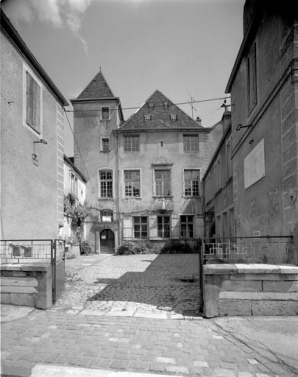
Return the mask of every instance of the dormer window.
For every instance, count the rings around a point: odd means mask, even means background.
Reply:
[[[170,114],[170,117],[171,121],[176,121],[177,119],[177,115],[175,114]]]
[[[169,106],[168,102],[164,101],[166,102],[163,102],[163,105],[164,109],[168,109],[169,107]]]
[[[154,108],[154,102],[150,101],[149,103],[148,101],[148,108]]]
[[[107,107],[102,107],[102,120],[110,120],[110,109]]]
[[[151,120],[151,115],[149,114],[145,114],[144,117],[145,120]]]

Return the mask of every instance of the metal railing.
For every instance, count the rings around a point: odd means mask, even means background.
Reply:
[[[293,242],[293,236],[259,236],[257,237],[237,237],[209,239],[206,238],[202,240],[202,251],[204,263],[212,262],[225,263],[280,263],[284,261]]]
[[[0,252],[1,264],[14,263],[12,264],[20,263],[47,262],[52,263],[61,260],[65,258],[65,248],[64,241],[47,239],[37,239],[23,240],[17,239],[19,240],[0,240]]]

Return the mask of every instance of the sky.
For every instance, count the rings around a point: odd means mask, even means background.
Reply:
[[[67,100],[76,98],[98,72],[100,68],[114,95],[120,98],[125,120],[137,110],[125,108],[140,107],[155,90],[159,90],[174,103],[187,102],[179,107],[195,119],[200,116],[203,127],[211,127],[221,119],[223,112],[223,99],[203,102],[188,103],[192,101],[202,101],[229,96],[224,92],[243,37],[242,20],[244,0],[1,0],[2,8],[13,24],[26,44]],[[73,136],[66,119],[65,124],[65,154],[73,157]],[[73,126],[72,105],[66,108],[71,127]]]

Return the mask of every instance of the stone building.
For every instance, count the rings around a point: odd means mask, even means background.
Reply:
[[[223,129],[223,135],[215,151],[212,156],[202,181],[203,185],[204,199],[205,227],[204,238],[215,241],[217,239],[228,237],[233,237],[235,234],[234,209],[233,192],[233,178],[231,154],[231,146],[232,142],[231,135],[231,114],[228,110],[224,112],[221,122]]]
[[[63,166],[64,144],[64,116],[63,107],[68,105],[66,100],[26,45],[1,8],[1,24],[0,44],[1,48],[1,116],[0,127],[1,131],[0,166],[1,185],[0,196],[1,214],[0,218],[1,240],[17,239],[54,239],[58,237],[59,227],[63,225]]]
[[[235,222],[237,235],[246,236],[293,236],[298,250],[298,83],[298,15],[297,2],[289,0],[285,3],[247,0],[244,9],[244,37],[227,85],[226,93],[231,93],[232,113],[232,150]],[[279,261],[297,261],[297,256],[284,254],[278,256]]]
[[[125,241],[146,240],[157,243],[161,246],[175,242],[186,243],[193,248],[197,239],[203,236],[203,223],[201,178],[204,173],[210,157],[208,139],[209,128],[204,128],[175,105],[159,91],[155,91],[140,109],[125,122],[123,116],[119,98],[114,96],[103,75],[100,71],[78,98],[72,101],[74,108],[74,128],[77,147],[75,145],[75,163],[89,178],[87,185],[87,194],[88,202],[94,209],[87,225],[87,237],[97,252],[112,252]]]

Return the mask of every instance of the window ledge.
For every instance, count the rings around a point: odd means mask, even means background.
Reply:
[[[153,198],[156,199],[173,199],[173,196],[155,196],[154,194]]]
[[[124,200],[134,199],[137,200],[142,200],[142,197],[133,197],[135,196],[127,197],[125,195]]]
[[[100,153],[109,153],[111,150],[104,151],[102,150],[101,149]]]

